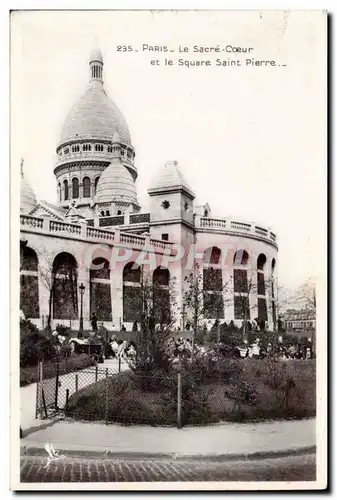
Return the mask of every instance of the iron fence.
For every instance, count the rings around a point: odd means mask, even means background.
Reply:
[[[138,374],[131,370],[122,370],[128,367],[120,362],[114,367],[95,366],[60,374],[58,363],[39,366],[39,380],[37,386],[36,415],[41,418],[53,418],[58,415],[77,420],[124,424],[169,426],[200,425],[222,421],[237,421],[274,418],[300,418],[314,415],[316,406],[315,377],[297,379],[284,377],[277,373],[271,378],[257,374],[242,378],[237,374],[206,374],[202,376],[187,370],[177,370],[166,375],[146,374]]]

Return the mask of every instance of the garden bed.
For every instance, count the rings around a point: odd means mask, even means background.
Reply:
[[[201,425],[223,421],[236,421],[240,422],[259,421],[270,419],[296,419],[316,416],[316,376],[315,361],[265,361],[249,359],[245,360],[223,360],[217,370],[202,372],[194,367],[182,371],[182,425]],[[177,424],[177,373],[163,374],[158,373],[151,375],[141,376],[132,372],[125,372],[88,386],[70,397],[66,415],[74,419],[81,420],[114,422],[127,425],[134,424],[142,424],[164,426]]]

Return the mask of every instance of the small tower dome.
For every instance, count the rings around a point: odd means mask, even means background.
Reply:
[[[177,161],[167,161],[165,166],[161,168],[151,184],[150,188],[147,190],[150,196],[155,194],[173,191],[181,190],[186,192],[191,198],[195,197],[194,193],[185,179],[180,169]]]
[[[103,172],[98,182],[96,192],[96,203],[103,203],[115,201],[121,201],[138,205],[136,187],[133,179],[129,171],[122,163],[118,157],[112,159],[111,163]]]
[[[20,199],[20,212],[28,214],[36,207],[37,203],[36,195],[28,182],[24,177],[23,170],[23,160],[21,160],[21,176]]]

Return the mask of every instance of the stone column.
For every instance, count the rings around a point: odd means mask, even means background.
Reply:
[[[123,282],[122,278],[123,274],[123,265],[120,264],[116,266],[116,269],[111,269],[110,272],[111,292],[112,316],[112,322],[116,329],[120,329],[122,325],[123,321]]]
[[[264,277],[265,279],[266,302],[267,308],[267,318],[269,329],[271,332],[273,329],[273,325],[272,304],[272,277],[271,273],[268,268],[268,271],[267,269],[267,265],[270,264],[267,260],[265,267]],[[275,290],[275,286],[274,284],[274,288]]]
[[[255,265],[256,261],[255,256],[252,260],[252,264],[248,271],[248,285],[251,288],[249,296],[250,312],[250,320],[254,320],[258,315],[258,300],[257,277],[257,270]]]
[[[48,255],[38,254],[38,258],[39,262],[38,267],[38,283],[39,305],[39,312],[41,323],[41,327],[43,327],[42,323],[44,322],[44,327],[46,327],[48,322],[49,308],[49,304],[51,292],[52,282],[52,268],[53,260]],[[52,330],[54,325],[53,322],[53,304],[51,304],[51,321],[50,323]],[[43,316],[44,320],[42,320]]]

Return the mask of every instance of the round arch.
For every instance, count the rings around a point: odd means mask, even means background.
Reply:
[[[53,283],[53,288],[52,292],[53,298],[53,315],[54,319],[77,319],[78,313],[77,266],[77,262],[74,256],[67,252],[61,252],[55,256],[52,267]]]

